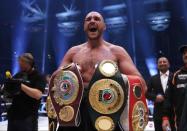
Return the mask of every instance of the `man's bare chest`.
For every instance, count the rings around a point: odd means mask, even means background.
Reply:
[[[117,61],[115,56],[110,52],[106,51],[102,51],[104,52],[80,52],[75,55],[73,59],[73,61],[79,64],[83,70],[86,70],[95,69],[95,66],[99,63],[104,60],[110,60]]]

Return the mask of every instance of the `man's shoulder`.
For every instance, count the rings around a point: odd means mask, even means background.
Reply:
[[[85,47],[85,46],[84,42],[83,44],[77,45],[70,48],[67,53],[70,54],[75,54],[81,50]]]
[[[80,44],[72,47],[68,50],[71,51],[79,50],[84,47],[85,47],[85,43],[82,43],[84,44]]]
[[[30,79],[31,79],[36,82],[44,83],[44,86],[46,84],[45,75],[46,74],[44,74],[39,71],[35,69],[30,75]]]
[[[121,46],[110,43],[107,44],[111,51],[115,53],[116,51],[116,53],[120,53],[125,52],[125,49]]]
[[[181,67],[180,69],[175,72],[173,76],[172,83],[174,86],[176,84],[176,80],[179,74],[181,73],[182,69]]]
[[[175,77],[182,72],[182,68],[178,69],[178,70],[174,72],[174,77]]]
[[[124,50],[124,48],[123,47],[112,43],[108,43],[108,44],[111,49],[118,50]]]

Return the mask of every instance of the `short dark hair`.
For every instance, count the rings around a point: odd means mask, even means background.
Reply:
[[[187,45],[182,45],[179,47],[179,51],[182,53],[184,53],[184,50],[187,49]]]
[[[30,53],[23,53],[23,54],[19,56],[19,60],[22,60],[26,62],[30,65],[32,66],[30,67],[34,67],[35,64],[33,55]]]

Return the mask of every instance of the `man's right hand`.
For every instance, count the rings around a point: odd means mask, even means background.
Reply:
[[[170,129],[170,125],[169,120],[163,120],[162,123],[162,127],[163,131],[166,131],[166,127],[169,127]]]
[[[164,100],[164,99],[163,95],[159,94],[156,96],[156,100],[154,101],[159,102],[165,101]]]

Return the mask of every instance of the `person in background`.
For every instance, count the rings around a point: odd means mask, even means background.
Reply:
[[[164,105],[163,111],[164,115],[162,119],[163,119],[162,126],[164,130],[165,128],[166,127],[170,127],[171,125],[169,116],[170,114],[169,110],[172,108],[174,108],[176,117],[176,121],[177,131],[184,131],[184,129],[180,127],[182,114],[183,113],[185,98],[185,90],[187,83],[187,45],[182,45],[179,49],[182,55],[183,60],[184,64],[179,70],[175,72],[173,77],[171,86],[168,91],[167,89],[166,99]]]
[[[185,88],[185,101],[184,99],[185,103],[184,101],[184,106],[181,119],[180,126],[179,128],[185,131],[187,130],[187,85]]]
[[[158,58],[157,65],[159,73],[151,77],[147,85],[148,85],[148,89],[146,95],[147,99],[152,100],[154,103],[154,110],[153,117],[155,129],[155,131],[162,131],[162,120],[163,112],[162,114],[164,99],[165,101],[165,96],[166,90],[167,90],[169,86],[167,86],[171,83],[173,74],[169,70],[170,65],[168,60],[166,57],[162,56],[163,57]],[[169,109],[169,115],[171,126],[172,131],[173,131],[177,130],[175,128],[174,116],[174,112],[173,107],[170,111]]]
[[[20,56],[19,57],[19,61],[20,71],[11,79],[22,79],[22,81],[20,85],[20,93],[14,96],[13,99],[12,104],[8,111],[8,126],[7,130],[10,131],[37,131],[38,129],[38,111],[40,103],[40,100],[42,96],[42,93],[45,89],[45,78],[37,71],[35,67],[34,58],[31,53],[25,53]]]

